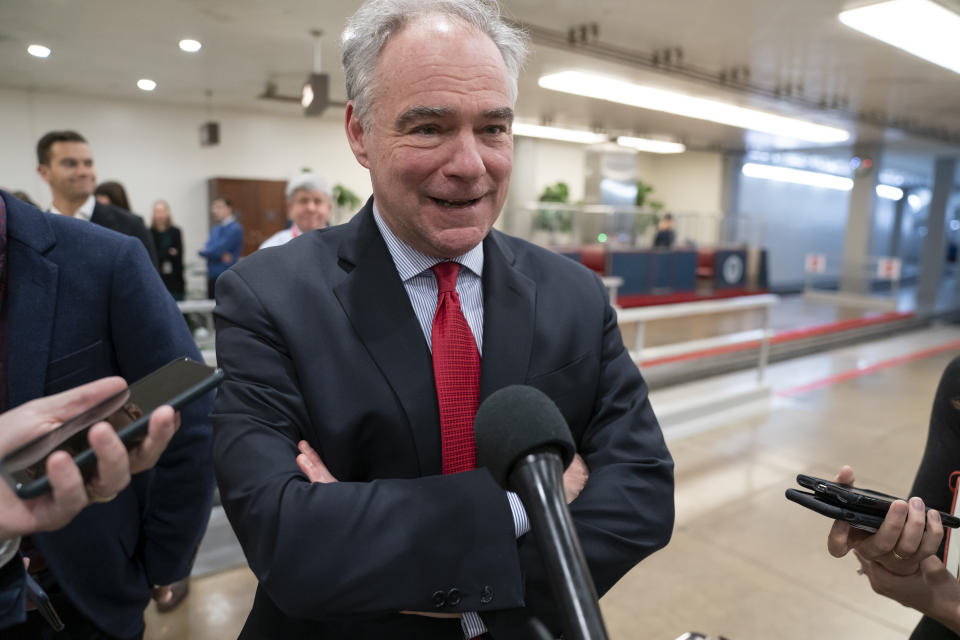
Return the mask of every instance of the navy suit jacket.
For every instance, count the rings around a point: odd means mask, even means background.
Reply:
[[[0,191],[6,208],[8,232],[8,290],[5,304],[8,324],[7,380],[10,407],[109,375],[120,375],[131,383],[179,356],[202,360],[181,314],[139,241],[84,221],[42,212]],[[208,521],[213,491],[209,413],[213,398],[209,396],[188,406],[182,413],[182,424],[154,469],[133,476],[131,485],[109,503],[91,505],[61,530],[32,536],[61,587],[80,610],[108,634],[125,638],[141,631],[151,585],[169,583],[188,575],[193,556]]]
[[[528,638],[527,617],[535,614],[557,633],[561,625],[533,536],[516,539],[507,498],[485,469],[442,476],[439,419],[430,350],[368,204],[349,224],[305,234],[283,246],[255,252],[217,280],[217,353],[226,374],[214,411],[214,459],[224,506],[260,584],[241,638],[462,638],[459,621],[398,614],[402,610],[448,613],[478,611],[494,638]],[[598,591],[603,594],[636,563],[668,542],[674,521],[672,463],[647,397],[647,388],[623,343],[601,280],[572,260],[492,230],[484,242],[483,290],[485,314],[480,400],[506,385],[527,384],[543,390],[559,407],[592,474],[582,494],[569,506]],[[319,453],[339,483],[311,485],[295,464],[298,440],[306,439]]]
[[[140,216],[116,206],[96,202],[90,221],[101,226],[138,239],[144,246],[154,266],[158,268],[158,260],[152,235],[146,227]]]

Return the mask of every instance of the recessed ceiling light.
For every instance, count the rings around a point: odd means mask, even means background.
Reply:
[[[515,122],[512,126],[513,134],[519,136],[543,138],[585,144],[595,144],[608,141],[608,135],[585,130],[545,126]]]
[[[543,76],[537,81],[541,87],[562,92],[698,119],[734,126],[749,130],[765,132],[779,136],[819,143],[836,143],[846,141],[851,135],[845,130],[738,106],[732,104],[639,85],[611,78],[578,71],[565,71]]]
[[[137,85],[141,90],[146,91],[153,91],[157,86],[155,81],[145,78],[138,80]]]
[[[928,0],[892,0],[841,12],[838,17],[842,23],[867,35],[960,74],[960,48],[957,43],[957,35],[960,31],[960,16],[944,7]]]
[[[685,144],[662,140],[631,137],[627,136],[621,136],[617,138],[618,145],[629,147],[644,152],[665,154],[682,153],[686,150]]]
[[[199,41],[191,39],[184,39],[179,42],[179,48],[184,51],[192,53],[201,50],[202,45]]]
[[[46,58],[51,54],[51,50],[47,47],[43,45],[37,44],[31,44],[26,48],[29,54],[35,57],[42,58]]]

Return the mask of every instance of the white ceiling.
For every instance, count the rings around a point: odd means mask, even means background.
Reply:
[[[600,71],[646,84],[720,98],[848,128],[859,142],[880,141],[904,164],[926,171],[932,156],[960,151],[960,76],[848,29],[837,20],[837,14],[850,5],[842,0],[551,0],[504,0],[505,14],[530,27],[536,46],[521,79],[518,118],[528,121],[601,128],[611,132],[668,136],[685,141],[690,148],[715,149],[763,148],[781,144],[734,128],[542,90],[535,83],[542,73],[570,68]],[[113,96],[161,102],[199,104],[297,114],[299,106],[256,99],[269,80],[277,83],[280,94],[296,95],[315,59],[310,29],[322,28],[323,71],[331,74],[331,99],[345,100],[337,39],[346,18],[359,4],[359,0],[163,0],[0,0],[0,86]],[[596,22],[599,34],[589,47],[568,44],[564,38],[572,26]],[[725,69],[749,67],[750,90],[722,85],[717,79]],[[902,128],[875,126],[865,118],[906,119],[908,128],[943,128],[939,135],[911,135]],[[667,48],[684,52],[682,67],[652,65],[653,53]],[[48,45],[54,53],[46,60],[29,57],[25,47],[34,41]],[[176,44],[183,37],[194,37],[205,45],[198,54],[181,53]],[[143,76],[159,83],[153,94],[139,91],[134,84]],[[773,98],[775,89],[789,87],[794,91],[790,99]],[[959,0],[941,0],[957,11]],[[611,61],[612,52],[631,62]]]

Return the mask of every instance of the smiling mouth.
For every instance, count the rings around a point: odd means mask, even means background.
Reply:
[[[435,203],[444,208],[453,209],[467,208],[478,202],[481,198],[477,198],[468,200],[446,200],[430,197]]]

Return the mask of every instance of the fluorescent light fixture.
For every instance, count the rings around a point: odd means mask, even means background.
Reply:
[[[876,193],[879,197],[895,201],[898,201],[903,198],[904,193],[902,189],[894,186],[883,184],[876,184]]]
[[[852,178],[823,173],[762,164],[746,163],[741,169],[743,176],[771,180],[844,191],[849,191],[854,187]]]
[[[854,183],[851,178],[831,174],[756,163],[745,163],[741,171],[744,176],[769,180],[843,191],[851,191]],[[901,199],[904,195],[902,190],[891,185],[879,184],[874,188],[879,197],[895,201]]]
[[[184,39],[179,42],[179,48],[184,51],[191,53],[199,51],[202,47],[202,45],[199,41],[192,39]]]
[[[43,45],[37,44],[30,44],[27,48],[28,53],[34,57],[43,58],[47,58],[51,54],[51,50],[47,47]]]
[[[767,133],[779,136],[819,143],[839,143],[849,139],[850,134],[845,130],[738,106],[727,103],[639,85],[611,78],[578,71],[565,71],[540,77],[538,84],[544,88],[673,114]]]
[[[617,144],[635,149],[644,152],[664,154],[683,153],[686,149],[685,144],[661,140],[640,138],[625,136],[621,136],[617,138]]]
[[[841,12],[838,19],[845,25],[907,52],[960,74],[960,46],[957,39],[960,32],[960,15],[930,0],[892,0]]]
[[[153,91],[157,86],[155,81],[145,78],[138,80],[137,85],[141,90],[146,91]]]
[[[513,135],[550,139],[583,144],[595,144],[605,142],[609,139],[606,134],[577,129],[570,129],[521,123],[515,122],[512,126]]]

